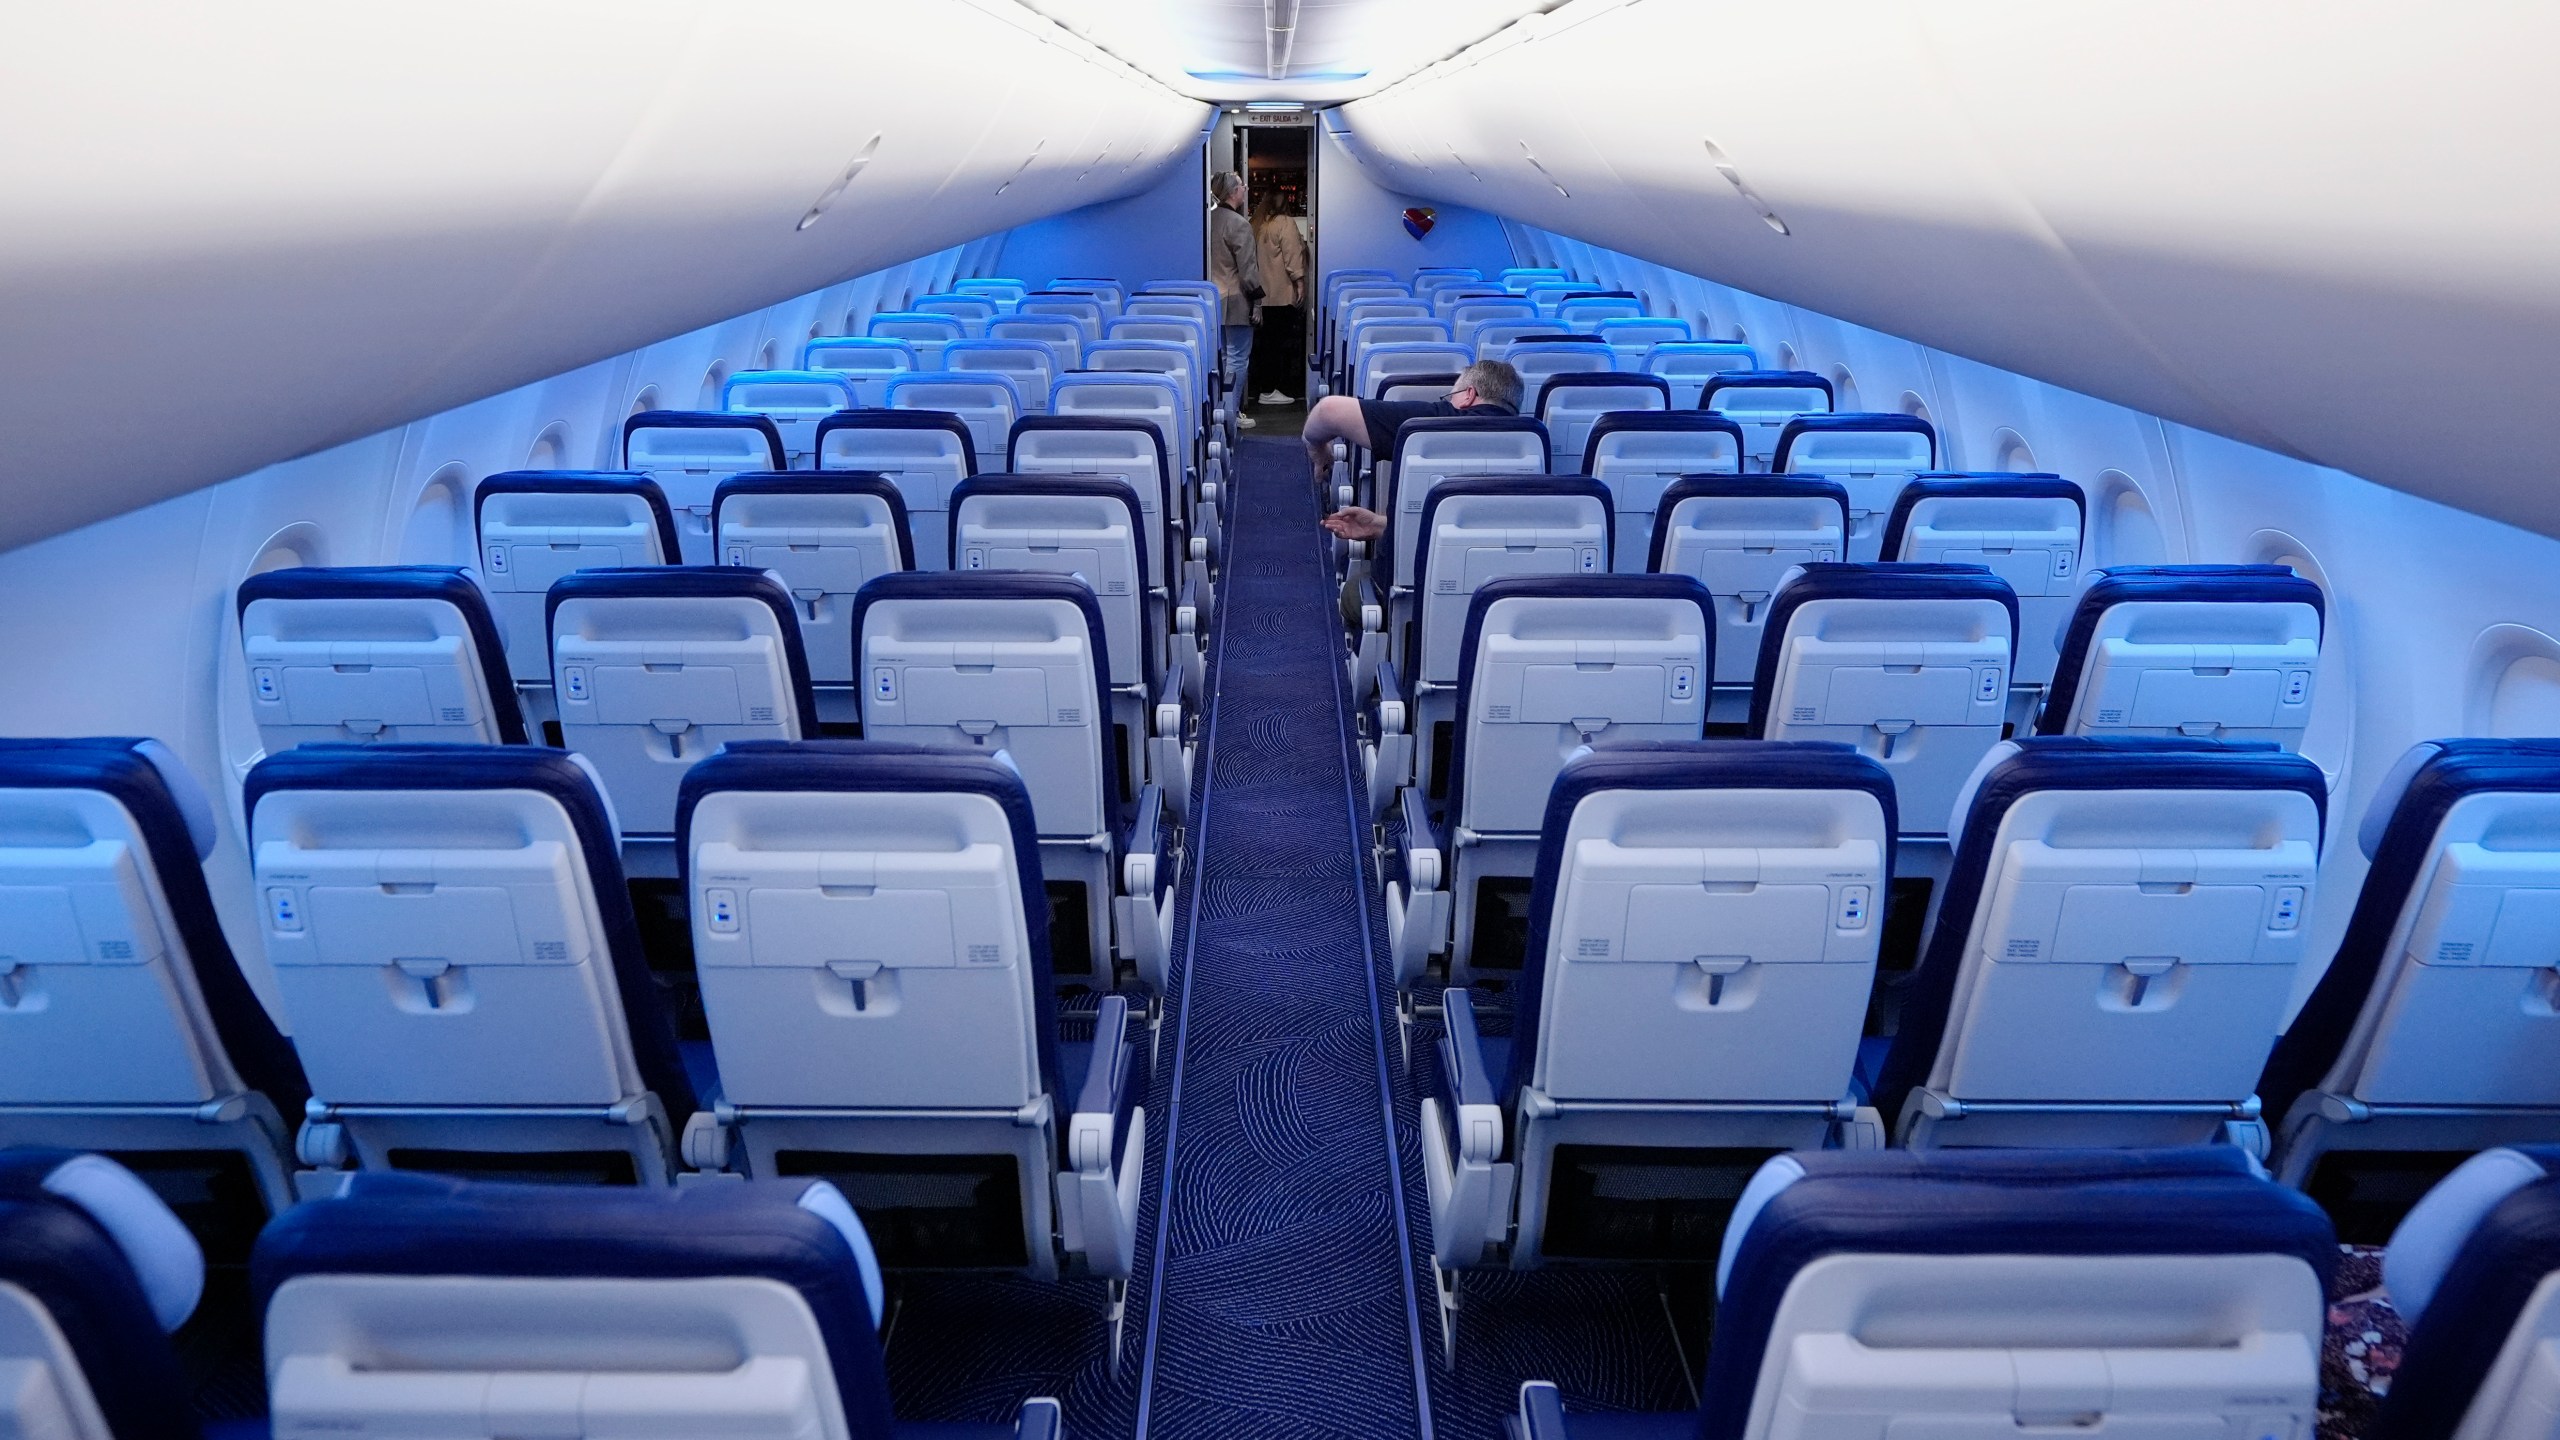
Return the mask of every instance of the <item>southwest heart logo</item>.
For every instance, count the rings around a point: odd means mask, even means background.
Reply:
[[[1427,236],[1436,225],[1436,210],[1425,207],[1410,207],[1401,212],[1403,225],[1410,235],[1418,241]]]

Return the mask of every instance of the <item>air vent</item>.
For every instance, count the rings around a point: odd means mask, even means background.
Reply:
[[[1743,179],[1724,151],[1711,139],[1704,139],[1702,143],[1712,163],[1744,201],[1750,205],[1768,227],[1781,236],[1792,235],[1789,226]]]
[[[1527,161],[1557,192],[1562,197],[1570,199],[1570,191],[1558,181],[1535,156],[1527,142],[1523,139],[1521,146],[1524,157]]]
[[[795,230],[804,231],[813,226],[869,163],[882,143],[882,134],[875,134],[834,181],[820,194],[795,226]]]
[[[999,185],[994,193],[999,196],[1007,192],[1031,167],[1037,160],[1045,146],[1045,139],[1035,143],[1034,148],[1013,174],[1006,181]]]

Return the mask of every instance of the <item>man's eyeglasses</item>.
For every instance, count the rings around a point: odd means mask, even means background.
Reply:
[[[1463,393],[1472,396],[1476,393],[1474,387],[1461,385],[1446,393],[1441,398],[1454,404],[1456,396]]]

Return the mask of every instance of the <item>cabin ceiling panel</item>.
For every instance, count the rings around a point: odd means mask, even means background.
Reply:
[[[0,149],[10,219],[0,237],[0,431],[12,439],[0,472],[0,546],[14,545],[502,390],[970,238],[1141,189],[1195,150],[1205,109],[1008,0],[901,0],[893,8],[811,0],[564,0],[536,6],[481,0],[411,8],[278,0],[243,6],[105,0],[28,11],[0,68],[0,123],[29,142]]]
[[[1484,45],[1339,112],[1359,151],[1404,190],[1485,208],[2541,531],[2560,535],[2560,490],[2544,479],[2560,433],[2545,379],[2560,368],[2560,92],[2543,73],[2560,46],[2560,6],[2438,7],[2286,0],[2236,7],[2204,0],[1980,0],[1928,7],[1878,0],[1780,8],[1725,0],[1578,0],[1528,24],[1525,40]],[[1779,235],[1708,156],[1708,139],[1788,233]]]

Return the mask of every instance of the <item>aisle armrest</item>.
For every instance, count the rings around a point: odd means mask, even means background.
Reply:
[[[1163,788],[1152,783],[1143,787],[1138,798],[1136,816],[1122,842],[1120,892],[1113,901],[1122,958],[1130,962],[1151,994],[1164,994],[1169,960],[1172,896],[1179,865],[1179,852]]]
[[[1105,996],[1096,1018],[1094,1041],[1067,1129],[1066,1168],[1061,1174],[1062,1228],[1069,1253],[1082,1257],[1088,1274],[1124,1280],[1133,1268],[1138,1201],[1142,1183],[1144,1111],[1137,1105],[1146,1085],[1139,1065],[1141,1048],[1131,1030],[1131,1009],[1125,996]]]
[[[1452,900],[1446,888],[1446,859],[1420,789],[1409,785],[1400,788],[1401,825],[1395,841],[1384,857],[1382,876],[1392,963],[1399,988],[1409,987],[1422,975],[1431,956],[1446,950]]]

